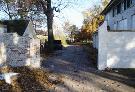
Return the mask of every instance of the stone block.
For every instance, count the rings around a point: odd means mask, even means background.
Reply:
[[[7,64],[11,65],[12,66],[28,66],[39,67],[40,65],[40,40],[36,39],[32,39],[28,37],[20,37],[15,33],[2,33],[4,34],[0,34],[0,65]]]

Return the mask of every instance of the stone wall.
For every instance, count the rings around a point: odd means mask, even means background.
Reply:
[[[31,60],[31,64],[29,64],[33,67],[37,67],[36,68],[40,67],[40,40],[38,39],[31,39],[30,42],[30,52]]]
[[[15,33],[2,33],[4,34],[0,34],[0,66],[6,65],[10,65],[15,67],[20,66],[25,66],[40,67],[39,64],[40,66],[40,41],[36,39],[32,39],[28,37],[20,37]],[[36,61],[36,65],[38,62],[38,66],[36,66],[32,63],[35,63]]]
[[[105,23],[99,28],[98,34],[99,36],[99,40],[98,57],[98,68],[101,70],[103,70],[108,67],[109,68],[135,68],[135,32],[131,31],[130,32],[126,31],[119,32],[115,31],[116,32],[107,31],[107,22],[103,22]]]

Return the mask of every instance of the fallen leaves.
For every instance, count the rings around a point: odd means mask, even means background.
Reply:
[[[59,79],[52,82],[53,81],[49,80],[49,73],[43,69],[37,69],[26,67],[15,67],[17,68],[9,67],[3,67],[5,68],[1,68],[0,71],[2,73],[11,71],[14,72],[19,73],[21,74],[17,77],[19,78],[15,78],[11,81],[13,81],[12,84],[13,85],[9,85],[4,82],[5,81],[0,81],[0,90],[2,91],[4,90],[12,92],[22,92],[26,91],[24,92],[37,91],[43,91],[45,92],[54,87],[52,86],[55,85],[61,82],[60,80],[59,82]]]

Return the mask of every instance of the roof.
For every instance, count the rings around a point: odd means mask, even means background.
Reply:
[[[108,10],[109,12],[112,8],[113,7],[121,1],[123,0],[111,0],[110,2],[106,7],[101,13],[102,15],[106,15],[104,14],[108,13]]]
[[[15,32],[19,35],[22,36],[24,33],[28,25],[29,21],[27,20],[3,20],[5,21],[1,21],[0,23],[7,26],[7,33],[11,33]]]

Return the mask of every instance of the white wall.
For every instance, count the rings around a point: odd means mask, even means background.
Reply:
[[[40,40],[38,39],[31,39],[30,42],[30,51],[31,61],[30,66],[36,68],[40,68],[41,67],[40,56]]]
[[[101,26],[100,27],[98,31],[99,44],[97,45],[99,45],[98,48],[98,69],[100,70],[104,70],[107,66],[107,43],[106,45],[107,41],[106,34],[108,32],[104,32],[107,30],[107,22],[106,22]]]
[[[99,70],[103,70],[108,67],[109,68],[135,68],[135,32],[124,32],[126,31],[120,32],[108,32],[107,29],[107,22],[103,22],[105,23],[100,27],[98,33],[99,37],[99,41],[98,58],[98,68]]]
[[[30,21],[23,35],[23,36],[27,36],[31,38],[37,38],[36,35],[36,33],[32,25],[32,22]]]
[[[40,67],[40,40],[34,39],[29,38],[31,37],[20,37],[15,33],[3,33],[1,34],[0,35],[0,66],[9,65],[16,67],[19,66],[27,66],[36,67]]]

